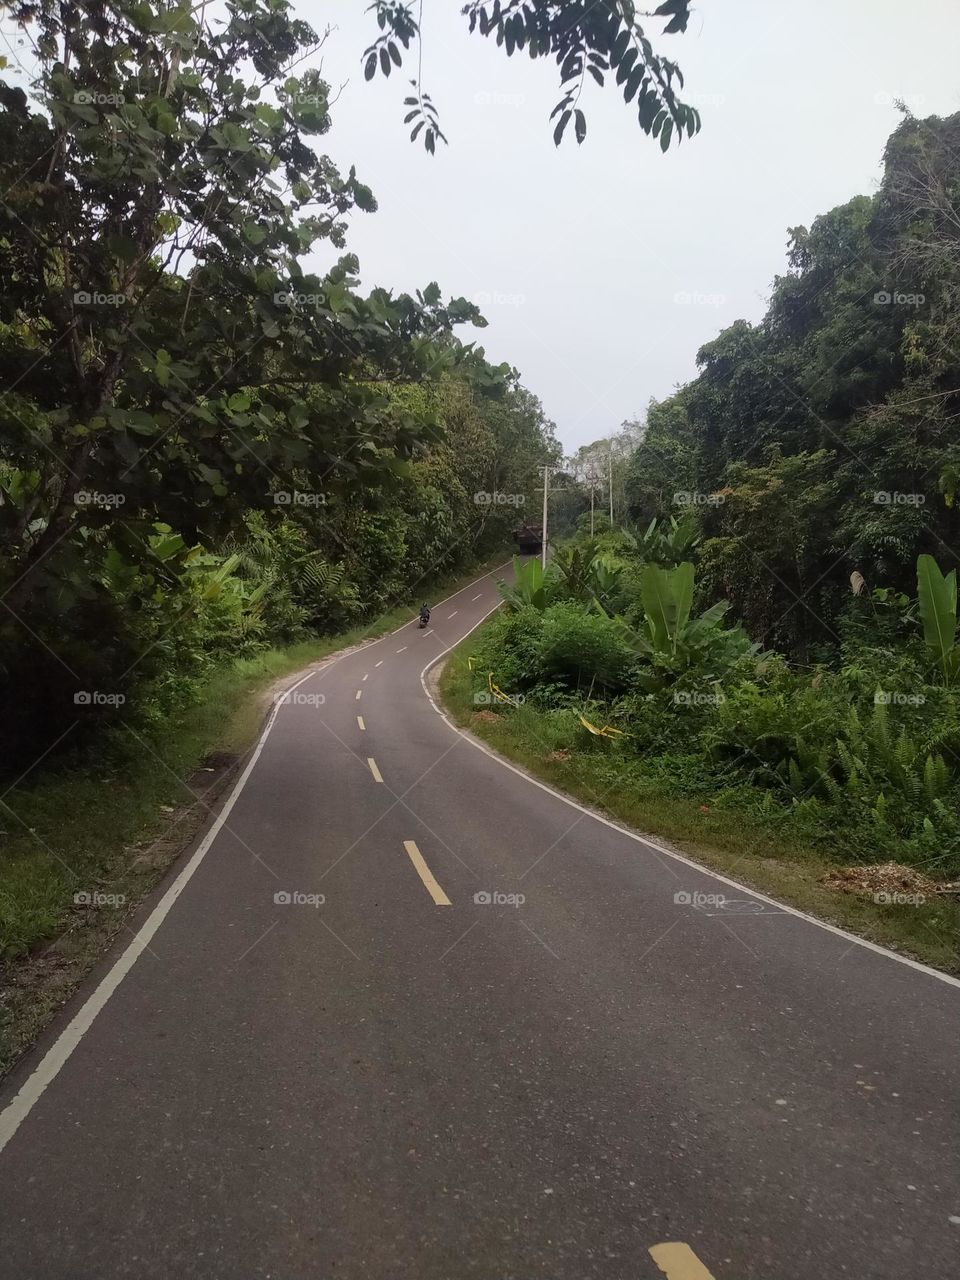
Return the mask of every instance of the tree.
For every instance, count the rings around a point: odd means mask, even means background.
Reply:
[[[626,104],[635,106],[639,126],[645,134],[659,139],[662,151],[700,130],[699,112],[679,99],[676,90],[683,87],[683,76],[676,63],[655,52],[631,0],[468,0],[462,11],[471,32],[494,39],[508,56],[525,52],[531,59],[552,58],[559,69],[561,95],[552,112],[554,144],[559,145],[571,121],[578,145],[585,141],[588,119],[580,103],[587,75],[603,88],[608,75],[614,77]],[[374,0],[372,6],[380,33],[364,52],[364,74],[368,81],[379,73],[388,76],[403,64],[403,52],[420,43],[420,17],[403,0]],[[423,87],[418,66],[417,77],[409,82],[413,91],[404,100],[406,124],[412,124],[411,141],[420,135],[427,152],[434,153],[437,141],[446,141],[435,105]],[[663,35],[685,32],[690,14],[690,0],[666,0],[651,14],[638,15],[663,20]]]
[[[342,247],[346,212],[376,208],[372,195],[352,170],[346,179],[305,141],[329,129],[327,87],[313,70],[293,78],[286,69],[319,43],[282,0],[241,0],[220,30],[188,4],[146,6],[126,0],[93,9],[46,1],[16,9],[21,25],[35,18],[34,49],[40,64],[33,111],[23,91],[3,84],[1,180],[8,195],[0,214],[0,367],[8,392],[0,405],[0,428],[10,510],[6,524],[9,606],[16,611],[41,587],[34,569],[64,584],[81,566],[56,574],[81,528],[115,526],[122,505],[126,534],[145,534],[132,515],[170,522],[190,534],[227,529],[240,511],[297,480],[324,493],[351,485],[413,453],[418,438],[374,384],[379,380],[416,380],[461,366],[492,387],[499,378],[478,352],[451,339],[455,323],[483,323],[475,307],[461,299],[445,305],[434,283],[415,298],[375,290],[367,299],[357,294],[357,260],[347,254],[322,277],[304,272],[300,259],[319,239]],[[77,503],[89,493],[110,495],[102,505]]]
[[[698,352],[698,378],[649,411],[646,435],[630,466],[630,508],[637,519],[664,513],[671,492],[693,492],[704,532],[702,584],[707,593],[729,597],[756,636],[801,655],[838,642],[840,622],[850,608],[850,574],[859,573],[869,586],[911,591],[918,554],[937,555],[948,570],[957,565],[957,514],[952,498],[960,465],[960,178],[960,114],[945,120],[906,117],[886,145],[884,178],[876,196],[859,196],[789,233],[788,270],[775,280],[767,316],[756,326],[739,319]]]
[[[417,404],[397,393],[405,388],[456,383],[471,420],[482,420],[481,406],[521,395],[510,367],[489,365],[481,348],[454,336],[458,325],[485,323],[474,305],[462,299],[445,301],[436,282],[411,295],[360,291],[358,259],[344,251],[347,214],[375,210],[373,195],[352,170],[345,176],[313,145],[330,127],[328,89],[316,71],[301,68],[321,43],[284,0],[236,0],[221,23],[200,6],[120,0],[97,6],[42,0],[12,9],[37,61],[29,91],[0,78],[0,381],[0,678],[23,691],[2,730],[5,743],[19,732],[18,759],[49,746],[72,717],[75,691],[156,686],[272,633],[341,624],[352,615],[366,583],[357,569],[345,512],[364,514],[367,544],[382,539],[384,563],[396,549],[407,580],[476,546],[480,519],[450,533],[465,511],[464,472],[442,468],[439,441],[457,418],[452,398]],[[409,554],[428,499],[447,532]],[[505,421],[534,440],[543,419],[508,409]],[[391,492],[419,514],[408,522],[387,509]],[[332,265],[316,273],[303,260],[313,250]],[[496,435],[481,424],[476,439],[496,453]],[[507,441],[499,467],[510,470],[513,446]]]

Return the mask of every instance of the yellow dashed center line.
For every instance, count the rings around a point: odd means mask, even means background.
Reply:
[[[363,680],[365,682],[368,678],[370,673],[366,673],[362,678],[362,682]]]
[[[401,653],[406,650],[407,646],[403,646],[396,651],[397,653]]]
[[[365,730],[365,724],[363,719],[361,716],[357,716],[358,725],[361,730]]]
[[[657,1266],[669,1280],[714,1280],[713,1276],[701,1262],[686,1243],[678,1242],[666,1242],[650,1247],[649,1252]]]
[[[452,619],[453,617],[457,616],[458,611],[456,610],[449,615],[448,614],[448,618]]]
[[[383,783],[383,779],[373,757],[367,759],[368,765],[375,781],[379,783]]]
[[[472,598],[472,602],[477,600],[481,598],[481,593]]]
[[[375,664],[375,667],[379,667],[379,666],[383,665],[383,660],[381,660]]]
[[[415,842],[410,839],[404,842],[404,847],[420,877],[436,905],[452,905],[450,900],[439,885],[426,863]]]

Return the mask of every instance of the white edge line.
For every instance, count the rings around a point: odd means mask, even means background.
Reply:
[[[452,722],[431,694],[426,682],[426,673],[454,648],[460,644],[499,607],[499,602],[455,642],[431,659],[420,673],[421,686],[433,708],[453,732],[511,772],[590,818],[601,823],[640,844],[698,871],[707,876],[846,940],[960,989],[960,979],[893,951],[768,896],[761,892],[724,875],[676,851],[648,839],[610,819],[583,806],[570,797],[526,773]]]
[[[4,1149],[43,1092],[56,1076],[106,1003],[143,952],[193,875],[225,823],[261,753],[283,703],[277,700],[257,745],[222,809],[194,852],[128,946],[54,1043],[0,1116],[0,1152]],[[312,675],[312,670],[284,692],[287,696]]]
[[[275,700],[271,713],[247,764],[240,775],[223,807],[191,856],[129,944],[47,1051],[10,1102],[0,1113],[0,1153],[4,1150],[45,1090],[56,1077],[110,998],[144,951],[194,874],[222,828],[260,756],[286,697],[307,680],[355,652],[356,648],[350,647],[320,666],[309,670]],[[458,590],[449,599],[506,567],[508,561]],[[410,624],[405,623],[364,648],[379,643]]]

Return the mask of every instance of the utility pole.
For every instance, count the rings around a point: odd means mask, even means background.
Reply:
[[[549,465],[542,468],[544,477],[543,490],[542,538],[542,554],[541,558],[542,568],[546,569],[547,551],[548,500],[548,490],[550,469]]]
[[[609,495],[609,511],[611,528],[613,528],[614,520],[613,478],[613,471],[612,466],[613,442],[611,438],[609,445],[608,463],[609,465],[608,475]]]
[[[590,532],[592,538],[594,535],[594,514],[595,492],[595,477],[591,476],[590,486],[591,502],[591,513]]]

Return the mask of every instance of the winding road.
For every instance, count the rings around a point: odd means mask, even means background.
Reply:
[[[131,923],[136,937],[116,947],[0,1091],[0,1276],[26,1280],[110,1280],[114,1277],[253,1280],[528,1280],[955,1280],[960,1273],[960,983],[806,918],[595,816],[507,765],[448,723],[428,696],[424,672],[497,605],[494,574],[436,605],[427,632],[410,625],[308,672],[275,708],[254,752],[211,825]]]

